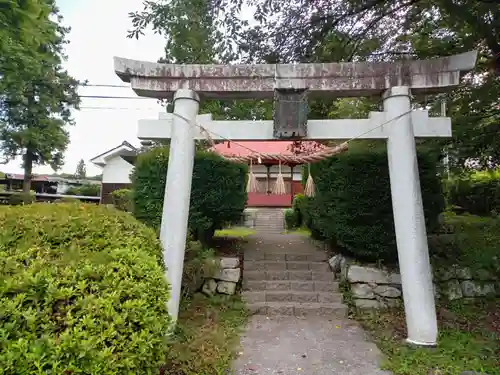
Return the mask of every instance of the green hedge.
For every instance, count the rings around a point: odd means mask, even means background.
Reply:
[[[296,210],[292,209],[285,209],[283,213],[284,213],[285,229],[288,230],[292,230],[299,227],[300,223],[298,213]]]
[[[86,196],[100,196],[100,192],[101,188],[100,184],[86,184],[76,187],[71,187],[67,190],[65,194],[67,195]]]
[[[240,221],[247,199],[246,187],[247,165],[230,162],[215,153],[207,152],[197,152],[195,159],[191,195],[189,219],[189,227],[194,239],[202,241],[204,245],[208,245],[216,229],[220,229],[226,224]],[[169,151],[168,147],[158,147],[142,154],[138,157],[132,178],[133,184],[133,194],[134,214],[137,218],[158,231],[161,223],[166,175],[168,167],[168,159]]]
[[[357,257],[369,260],[381,260],[391,262],[397,260],[397,254],[387,157],[385,149],[351,151],[310,166],[316,185],[316,195],[314,199],[309,199],[307,211],[311,218],[309,227],[314,236],[324,239],[330,243],[340,245],[344,250]],[[441,183],[437,175],[437,160],[419,153],[420,177],[427,225],[429,233],[439,228],[439,214],[445,209]]]
[[[118,209],[122,211],[129,212],[133,211],[132,196],[133,198],[132,191],[133,190],[127,189],[120,189],[113,191],[111,194],[112,201],[114,206]]]
[[[500,213],[500,172],[481,172],[473,173],[469,175],[452,178],[446,181],[448,204],[475,215],[484,216],[488,216]]]
[[[104,206],[62,203],[29,205],[0,207],[0,331],[0,361],[3,374],[13,375],[34,374],[58,375],[63,374],[158,374],[167,349],[165,335],[171,325],[166,305],[169,295],[161,260],[161,247],[154,232],[127,214]]]

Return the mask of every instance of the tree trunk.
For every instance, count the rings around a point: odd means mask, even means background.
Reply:
[[[33,162],[33,154],[29,151],[27,151],[23,158],[24,175],[23,184],[23,193],[29,194],[31,189],[32,176]]]

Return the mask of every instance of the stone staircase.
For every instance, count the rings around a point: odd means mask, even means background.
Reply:
[[[276,236],[259,236],[254,239],[253,249],[245,249],[242,296],[251,312],[255,314],[274,315],[293,315],[298,316],[321,315],[336,318],[343,318],[347,316],[347,308],[342,302],[342,295],[327,262],[327,254],[317,249],[301,236],[287,234]]]
[[[255,222],[255,229],[257,233],[270,234],[281,234],[284,230],[284,213],[282,208],[263,208],[265,207],[256,209],[255,214],[256,215]]]

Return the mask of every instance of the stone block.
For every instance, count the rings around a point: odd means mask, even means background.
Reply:
[[[217,289],[217,282],[213,279],[206,279],[202,287],[202,293],[210,297],[214,295]]]
[[[227,268],[229,269],[234,268],[238,268],[240,265],[240,260],[239,258],[229,257],[224,257],[220,259],[220,267],[221,269],[225,269]]]
[[[241,270],[240,268],[237,268],[233,269],[224,269],[220,270],[214,278],[218,280],[224,281],[228,281],[236,283],[239,282],[241,275]]]
[[[377,300],[371,299],[356,299],[355,298],[354,303],[357,308],[364,309],[375,309],[384,308],[385,306],[382,302]]]
[[[351,292],[354,298],[365,299],[374,299],[375,295],[373,289],[369,285],[365,284],[352,284],[351,287]]]
[[[337,254],[329,259],[328,262],[333,273],[340,273],[341,271],[341,267],[342,261],[344,258],[341,254]]]
[[[236,288],[236,284],[235,282],[223,281],[219,281],[217,284],[217,292],[223,294],[231,295],[235,294]]]
[[[459,299],[463,297],[461,286],[458,280],[453,279],[446,282],[441,290],[441,293],[449,300],[454,300]]]
[[[471,280],[465,280],[460,283],[462,292],[465,297],[480,297],[492,295],[495,295],[495,285],[492,283],[485,283],[475,282]]]
[[[373,290],[375,294],[376,294],[383,297],[393,298],[397,298],[401,296],[401,291],[397,288],[385,285],[380,285],[376,287]]]
[[[347,280],[351,283],[367,283],[386,284],[390,284],[390,279],[387,273],[379,269],[374,268],[370,267],[364,267],[355,265],[351,265],[348,270],[347,275]]]

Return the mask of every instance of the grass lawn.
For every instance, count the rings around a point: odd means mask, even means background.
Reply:
[[[256,233],[255,229],[243,227],[231,227],[233,228],[229,228],[218,230],[215,233],[215,237],[218,238],[234,238],[243,239],[247,237]]]
[[[439,343],[436,349],[411,348],[404,343],[406,336],[405,317],[402,309],[383,311],[358,313],[357,318],[372,335],[379,348],[386,354],[385,368],[397,375],[457,375],[464,371],[476,371],[477,374],[500,375],[500,298],[485,300],[442,302],[437,306],[439,326]],[[495,274],[499,274],[500,268],[499,258],[500,250],[500,218],[485,218],[469,215],[459,215],[447,214],[446,223],[449,233],[431,237],[429,242],[435,268],[445,269],[453,263],[473,269],[485,269]]]
[[[311,236],[311,233],[309,229],[305,228],[296,228],[298,229],[288,230],[285,231],[281,234],[297,234],[305,236]]]
[[[244,305],[239,296],[223,296],[219,295],[209,298],[199,294],[182,302],[178,325],[174,335],[170,338],[171,342],[170,349],[167,355],[165,368],[162,374],[167,375],[225,375],[229,373],[230,366],[239,346],[239,336],[246,323],[248,315]]]
[[[500,300],[478,301],[473,303],[459,302],[444,304],[438,307],[438,314],[440,334],[438,348],[434,349],[413,348],[406,345],[403,341],[406,337],[406,333],[404,313],[401,309],[387,311],[367,312],[358,314],[357,319],[371,335],[379,347],[387,357],[384,363],[384,369],[390,370],[396,375],[457,375],[464,371],[475,371],[479,374],[500,375]]]

